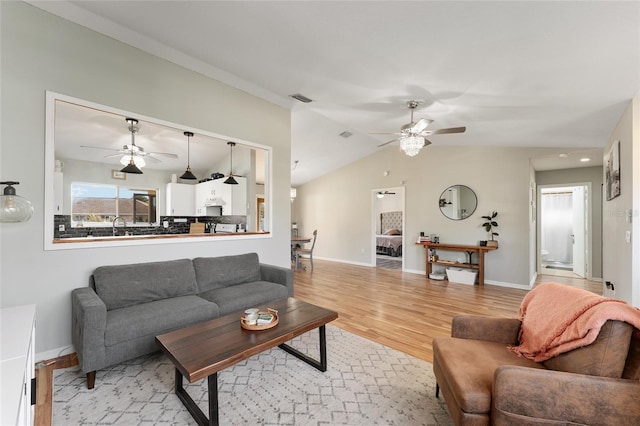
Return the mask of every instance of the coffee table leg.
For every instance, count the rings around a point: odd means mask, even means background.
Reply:
[[[279,345],[280,348],[291,354],[312,366],[323,372],[327,370],[326,342],[326,336],[325,325],[319,327],[320,358],[320,362],[314,359],[292,347],[286,344]]]
[[[208,379],[209,418],[207,418],[200,408],[197,405],[183,387],[183,376],[177,368],[175,371],[175,393],[192,416],[200,426],[219,426],[218,409],[218,398],[217,377],[217,373],[208,376]]]

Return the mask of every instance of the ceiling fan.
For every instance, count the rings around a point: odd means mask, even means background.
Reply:
[[[146,152],[143,147],[135,144],[135,134],[139,131],[138,120],[133,118],[125,118],[125,120],[128,124],[128,129],[131,134],[131,143],[123,145],[122,149],[117,149],[102,147],[81,145],[82,148],[91,148],[112,151],[116,151],[116,153],[107,155],[104,158],[108,158],[121,156],[121,163],[124,165],[129,164],[130,159],[133,159],[135,163],[138,167],[145,167],[145,159],[155,163],[159,163],[162,161],[154,156],[163,156],[169,158],[179,158],[176,154],[172,153],[158,152]]]
[[[386,134],[397,135],[398,137],[377,146],[382,147],[399,140],[401,149],[409,156],[413,156],[417,155],[420,149],[432,143],[425,137],[433,135],[455,133],[462,133],[466,131],[466,127],[457,127],[441,129],[426,129],[434,120],[423,118],[414,123],[414,111],[419,105],[421,101],[412,100],[407,102],[406,106],[411,112],[411,117],[410,122],[402,126],[399,132],[373,132],[368,134]]]

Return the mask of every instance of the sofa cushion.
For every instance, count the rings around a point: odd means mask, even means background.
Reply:
[[[500,366],[505,365],[521,366],[541,369],[545,367],[528,359],[519,357],[507,349],[504,343],[448,337],[438,337],[433,340],[434,362],[443,372],[444,378],[437,378],[441,387],[447,387],[450,392],[456,399],[456,404],[464,412],[474,414],[485,414],[491,411],[492,389],[495,370]],[[445,379],[447,383],[440,383]]]
[[[200,294],[200,297],[215,303],[220,307],[220,314],[223,315],[236,311],[252,307],[265,308],[269,306],[259,306],[274,300],[288,297],[288,292],[285,286],[265,281],[256,281],[227,287],[210,290]]]
[[[557,371],[607,377],[620,378],[625,367],[633,326],[625,322],[608,320],[601,328],[599,335],[592,344],[566,352],[543,362],[546,368]]]
[[[245,254],[219,257],[195,258],[193,261],[199,294],[214,289],[226,287],[232,285],[256,281],[261,279],[259,259],[257,253],[249,253]]]
[[[93,274],[96,292],[106,305],[108,310],[116,309],[147,302],[179,296],[189,295],[197,293],[194,269],[191,260],[186,259],[161,262],[153,262],[134,264],[104,266],[96,268]]]
[[[192,324],[219,317],[219,309],[216,304],[194,295],[189,295],[149,302],[112,310],[107,313],[107,321],[105,333],[105,347],[136,339],[142,336],[154,336]]]

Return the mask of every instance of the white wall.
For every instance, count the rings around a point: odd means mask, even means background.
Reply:
[[[530,186],[531,177],[529,158],[561,152],[556,149],[536,149],[493,147],[452,147],[432,145],[422,150],[418,156],[411,158],[398,151],[397,147],[391,147],[300,187],[293,207],[302,235],[318,228],[318,238],[314,257],[370,265],[371,253],[371,193],[373,189],[400,186],[405,186],[405,230],[406,240],[404,250],[405,267],[409,271],[425,273],[425,253],[423,247],[414,244],[420,232],[439,234],[441,242],[467,244],[477,244],[479,240],[487,239],[480,216],[486,215],[495,210],[499,212],[497,216],[500,248],[487,254],[485,278],[488,283],[520,287],[528,287],[534,272],[530,264]],[[443,190],[454,184],[466,185],[475,191],[478,198],[478,206],[474,214],[465,220],[455,221],[446,218],[439,210],[438,199]],[[390,171],[389,176],[382,176],[385,170]]]
[[[621,185],[620,196],[608,201],[603,197],[603,280],[613,282],[615,286],[615,294],[606,293],[631,303],[635,306],[640,306],[640,238],[640,229],[638,224],[640,220],[640,195],[636,188],[640,188],[640,152],[640,125],[639,96],[636,96],[628,106],[611,136],[604,152],[606,165],[606,157],[614,141],[620,140],[620,169]],[[625,241],[625,232],[632,232],[631,244]],[[630,210],[632,215],[631,220],[627,220],[627,214]]]
[[[90,272],[101,265],[220,255],[256,251],[263,262],[289,267],[290,111],[153,56],[21,2],[0,2],[0,23],[2,60],[0,174],[2,180],[19,180],[18,192],[32,201],[36,212],[28,223],[0,224],[0,306],[5,307],[32,303],[36,304],[38,322],[36,340],[36,352],[40,353],[71,344],[71,289],[87,285]],[[273,194],[268,194],[273,203],[273,224],[272,239],[242,240],[49,251],[43,251],[44,222],[53,219],[43,215],[44,197],[45,90],[52,91],[144,115],[273,147]]]

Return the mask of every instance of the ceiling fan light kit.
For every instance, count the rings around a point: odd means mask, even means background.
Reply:
[[[405,152],[405,154],[411,157],[416,156],[425,145],[425,138],[418,136],[407,136],[409,137],[404,137],[400,139],[400,146],[401,150]]]
[[[234,179],[233,174],[233,147],[236,145],[235,142],[227,142],[227,143],[230,147],[230,170],[228,178],[222,183],[226,184],[230,184],[235,185],[239,183]]]
[[[194,136],[193,132],[186,131],[183,133],[186,137],[187,135],[188,147],[188,162],[186,170],[180,177],[181,179],[192,180],[196,180],[197,178],[192,172],[190,168],[190,138]]]

